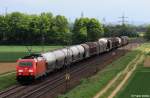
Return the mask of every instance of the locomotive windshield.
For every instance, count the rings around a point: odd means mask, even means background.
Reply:
[[[32,66],[32,62],[21,62],[20,61],[19,66],[26,66],[31,67]]]

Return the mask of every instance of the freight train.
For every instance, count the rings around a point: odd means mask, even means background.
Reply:
[[[78,45],[74,45],[67,48],[60,49],[48,52],[37,54],[33,54],[17,60],[16,73],[16,77],[19,82],[21,81],[30,80],[34,80],[46,75],[54,71],[55,70],[68,66],[68,63],[74,63],[80,61],[84,59],[89,58],[95,55],[100,55],[101,53],[108,52],[114,49],[128,44],[129,42],[129,40],[127,36],[123,36],[119,37],[103,38],[101,38],[95,42],[88,42]]]

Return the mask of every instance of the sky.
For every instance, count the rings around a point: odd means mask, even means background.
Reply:
[[[129,18],[125,19],[130,23],[135,24],[139,24],[150,23],[150,0],[0,0],[0,14],[4,14],[5,12],[5,8],[7,8],[7,12],[9,13],[12,12],[17,11],[30,14],[39,14],[42,12],[51,12],[55,15],[61,14],[62,15],[66,16],[69,20],[73,21],[77,18],[81,17],[81,12],[83,12],[84,16],[85,17],[96,18],[103,22],[110,23],[119,23],[118,21],[121,19],[117,18],[123,15],[123,14]],[[102,20],[106,19],[105,20],[105,21]]]

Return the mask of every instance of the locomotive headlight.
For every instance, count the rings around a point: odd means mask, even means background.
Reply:
[[[18,72],[23,72],[23,70],[18,70]]]
[[[33,70],[31,69],[29,69],[29,72],[33,72]]]

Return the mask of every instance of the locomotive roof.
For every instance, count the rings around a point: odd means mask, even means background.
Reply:
[[[40,54],[31,54],[22,58],[23,59],[34,59],[35,58],[42,57],[42,55]]]

